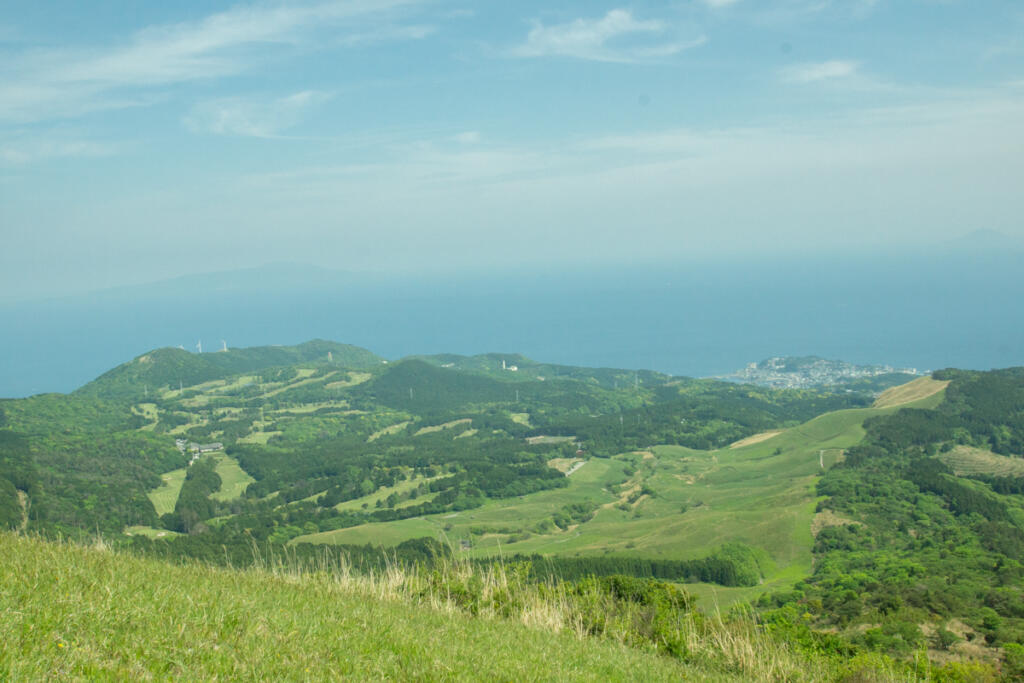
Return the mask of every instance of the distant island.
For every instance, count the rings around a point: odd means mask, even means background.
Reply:
[[[714,377],[719,379],[775,388],[787,388],[794,389],[815,387],[856,385],[857,390],[880,391],[901,384],[928,373],[919,371],[915,368],[897,368],[887,365],[858,365],[843,361],[826,359],[816,356],[783,356],[750,363],[745,367],[728,375]]]

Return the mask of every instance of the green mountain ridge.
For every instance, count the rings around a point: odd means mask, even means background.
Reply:
[[[304,363],[332,363],[342,367],[358,369],[370,368],[380,364],[383,359],[362,347],[321,340],[313,340],[294,346],[266,346],[229,349],[225,351],[196,353],[170,347],[153,350],[113,369],[75,391],[73,394],[109,398],[137,398],[140,390],[165,388],[187,387],[239,374]]]

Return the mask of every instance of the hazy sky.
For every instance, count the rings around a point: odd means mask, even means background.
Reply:
[[[0,9],[0,295],[18,298],[288,260],[346,269],[400,271],[651,261],[744,253],[938,243],[981,228],[1024,240],[1024,6],[1017,0],[685,0],[674,2],[463,2],[404,0],[234,4],[207,2],[3,2]]]

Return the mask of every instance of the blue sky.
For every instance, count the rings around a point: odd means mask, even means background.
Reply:
[[[403,0],[291,3],[0,2],[0,292],[9,300],[287,260],[351,270],[415,272],[644,263],[827,250],[896,249],[941,244],[982,228],[1024,241],[1024,5],[994,0],[692,0],[676,2],[479,3]]]

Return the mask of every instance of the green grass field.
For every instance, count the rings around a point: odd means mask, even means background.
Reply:
[[[410,602],[409,597],[388,590],[385,583],[347,582],[329,574],[298,577],[255,571],[222,570],[200,565],[180,566],[121,555],[113,551],[46,542],[0,532],[0,680],[252,680],[295,681],[344,680],[732,680],[730,676],[680,664],[670,658],[539,624],[531,627],[508,619],[472,617],[459,610]]]
[[[152,431],[156,426],[159,416],[159,412],[155,403],[140,403],[132,407],[132,413],[140,416],[149,421],[149,424],[144,425],[138,429],[145,431]]]
[[[371,434],[367,439],[368,442],[372,442],[382,437],[399,432],[406,428],[411,422],[409,419],[401,422],[391,425]]]
[[[160,475],[165,484],[151,491],[147,495],[153,504],[158,516],[168,513],[173,512],[188,469],[182,468]]]
[[[960,445],[945,453],[941,453],[938,457],[958,475],[986,474],[1000,476],[1024,476],[1024,458],[1010,457],[996,454],[991,451]]]
[[[873,407],[878,408],[885,408],[903,405],[923,399],[944,391],[950,382],[936,380],[929,377],[921,377],[908,383],[885,390],[874,402]]]
[[[221,488],[219,492],[212,494],[211,498],[221,501],[227,501],[236,499],[242,496],[247,486],[255,480],[240,467],[236,459],[223,453],[218,453],[214,455],[217,464],[215,470],[221,478]]]

